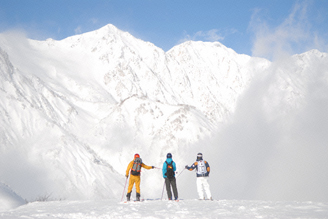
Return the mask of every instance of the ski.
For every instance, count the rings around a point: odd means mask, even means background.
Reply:
[[[170,202],[171,201],[179,202],[179,199],[173,200],[169,200],[165,199],[165,200]]]
[[[145,199],[142,199],[138,200],[134,200],[134,202],[143,202],[144,200]]]
[[[161,199],[140,199],[140,201],[135,200],[127,201],[122,202],[125,203],[130,203],[128,202],[133,203],[137,202],[152,201],[161,201]],[[175,200],[169,200],[166,199],[162,201],[172,201],[179,202],[180,200],[179,199]]]
[[[125,201],[122,203],[131,203],[138,202],[142,202],[146,199],[140,199],[139,201],[137,200]]]

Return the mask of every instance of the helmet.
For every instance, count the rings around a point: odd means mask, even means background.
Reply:
[[[199,160],[203,160],[203,157],[202,153],[198,153],[197,156],[197,162]]]
[[[168,153],[167,156],[167,158],[172,158],[172,154],[170,153]]]
[[[135,158],[140,158],[140,155],[139,154],[135,154],[134,157]]]

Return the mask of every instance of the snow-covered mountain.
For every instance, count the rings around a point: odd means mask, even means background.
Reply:
[[[328,61],[327,54],[315,50],[273,63],[263,59],[239,54],[217,42],[185,42],[165,52],[151,43],[137,39],[128,33],[119,30],[111,24],[98,30],[57,41],[50,39],[43,41],[30,40],[16,33],[4,33],[0,35],[0,163],[0,181],[9,185],[18,194],[29,201],[49,193],[53,199],[121,198],[125,181],[125,169],[135,153],[139,153],[147,165],[161,167],[167,153],[171,152],[178,166],[178,171],[182,171],[185,165],[193,162],[197,152],[202,151],[212,166],[213,193],[217,196],[224,194],[229,198],[252,198],[271,197],[264,188],[266,184],[250,185],[252,174],[244,178],[251,171],[247,168],[256,164],[246,151],[245,155],[238,154],[248,147],[245,135],[254,140],[256,136],[244,124],[253,125],[255,114],[262,121],[290,130],[294,128],[295,120],[289,123],[285,119],[307,107],[309,94],[323,103],[317,112],[327,108]],[[142,196],[157,199],[162,190],[161,171],[153,169],[142,172]],[[180,183],[191,186],[180,190],[180,196],[191,197],[195,195],[194,174],[184,173]],[[276,158],[263,156],[255,162],[268,162],[270,166],[262,165],[262,171],[269,170],[277,172],[282,164],[274,166]],[[272,181],[272,175],[266,173],[259,183]],[[238,135],[235,128],[239,121],[243,123],[237,127],[245,127]],[[229,196],[228,192],[239,182],[240,187]],[[278,160],[289,153],[281,154],[274,151],[270,154],[279,156]],[[321,135],[318,141],[319,146],[327,137]],[[321,128],[327,128],[325,115]],[[240,162],[243,160],[252,160],[252,165]],[[326,152],[326,148],[317,147],[318,152]],[[255,152],[263,150],[256,144]],[[309,89],[321,82],[321,87]],[[280,143],[269,148],[282,147]],[[241,159],[229,165],[237,157]],[[326,175],[322,182],[328,182]],[[292,194],[285,199],[293,198]]]

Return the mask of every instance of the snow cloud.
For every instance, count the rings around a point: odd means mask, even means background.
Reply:
[[[307,53],[291,57],[286,55],[284,60],[277,60],[264,72],[259,72],[250,85],[247,91],[240,97],[234,114],[229,124],[223,126],[213,139],[209,139],[199,143],[198,147],[208,145],[207,153],[209,162],[212,163],[212,186],[220,186],[214,196],[223,199],[246,199],[279,200],[327,201],[328,193],[328,175],[326,169],[328,165],[328,150],[327,146],[328,138],[327,132],[328,128],[328,57],[314,50]],[[313,62],[312,54],[320,58]]]
[[[304,75],[310,76],[305,80],[300,78],[301,82],[297,82],[297,78],[302,76],[293,71],[288,71],[288,66],[293,64],[291,59],[279,64],[283,66],[284,75],[275,64],[250,85],[248,90],[240,99],[238,105],[230,123],[215,134],[213,139],[206,139],[197,143],[196,147],[201,149],[212,167],[211,176],[211,183],[213,195],[222,199],[243,199],[278,200],[327,201],[328,193],[328,175],[326,169],[328,165],[328,150],[327,146],[328,138],[327,132],[328,128],[328,72],[321,69],[328,69],[328,62],[327,57],[317,64],[318,68],[305,70]],[[287,91],[290,87],[285,90],[279,87],[279,80],[284,76],[286,80],[290,74],[293,82],[298,83],[300,90]],[[302,96],[298,101],[290,100],[284,101],[289,92],[298,92]],[[302,103],[298,106],[295,102]]]
[[[321,34],[312,31],[307,12],[309,6],[307,2],[298,2],[294,6],[289,16],[281,23],[274,27],[262,19],[262,10],[255,10],[249,28],[254,34],[253,56],[263,57],[273,61],[268,69],[263,72],[258,72],[246,92],[240,97],[235,111],[229,124],[222,126],[220,130],[213,134],[213,138],[201,140],[192,148],[199,148],[211,165],[211,174],[210,183],[212,188],[213,196],[223,199],[239,199],[327,201],[328,193],[328,174],[326,168],[328,164],[327,132],[328,128],[328,57],[316,50],[312,50],[307,53],[320,57],[315,61],[307,54],[296,55],[313,49],[317,49],[323,52],[327,52],[327,42]]]

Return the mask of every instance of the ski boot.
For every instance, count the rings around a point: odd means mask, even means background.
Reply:
[[[130,201],[131,193],[132,192],[128,193],[127,192],[126,198],[127,196],[127,201]]]
[[[140,201],[140,193],[136,193],[136,201]]]

